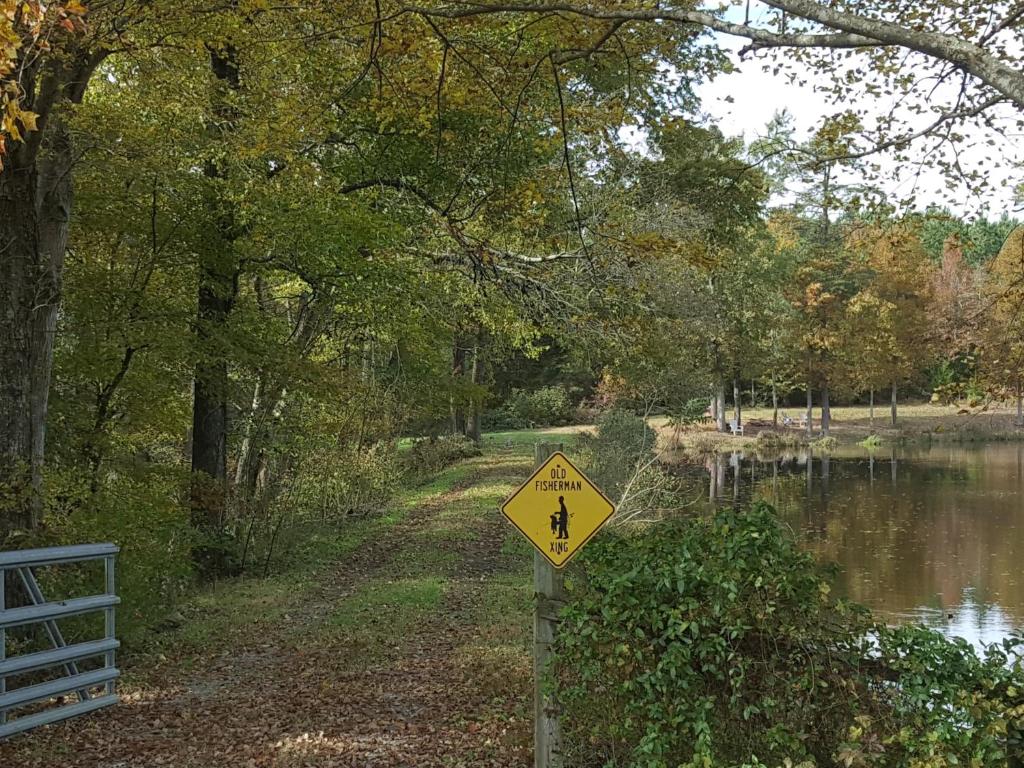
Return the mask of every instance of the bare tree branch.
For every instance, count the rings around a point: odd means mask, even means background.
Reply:
[[[457,2],[434,8],[415,5],[404,6],[405,11],[427,17],[457,19],[498,13],[558,13],[608,21],[667,22],[706,29],[751,41],[744,51],[784,47],[841,49],[858,48],[901,47],[952,63],[1024,110],[1024,75],[1014,63],[1005,61],[981,44],[964,39],[955,34],[908,27],[896,22],[841,10],[832,5],[810,0],[763,0],[766,4],[787,14],[817,23],[829,30],[825,32],[789,32],[733,23],[713,14],[696,10],[674,10],[655,8],[599,8],[584,3],[556,2],[517,3],[493,2]],[[1009,27],[1024,13],[1024,9],[1014,8],[1003,22]],[[993,32],[982,38],[982,43],[990,39]]]

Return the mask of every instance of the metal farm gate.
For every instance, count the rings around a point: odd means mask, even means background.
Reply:
[[[52,723],[99,709],[117,702],[114,684],[120,673],[115,665],[115,653],[119,646],[115,633],[115,609],[120,601],[115,591],[115,558],[119,550],[117,546],[107,543],[0,552],[0,739],[42,725]],[[71,598],[59,601],[47,601],[33,572],[34,568],[100,560],[104,563],[105,589],[102,594]],[[101,611],[105,614],[103,638],[66,645],[57,620]],[[7,633],[10,628],[41,624],[52,648],[7,657]],[[15,688],[8,685],[12,678],[57,667],[62,674],[56,678]],[[19,579],[29,604],[8,608],[4,601],[13,577]],[[41,709],[33,706],[29,712],[16,717],[9,717],[15,710],[70,693],[77,694],[69,703]],[[79,662],[92,660],[89,671],[80,671]],[[100,694],[89,692],[102,686]],[[101,658],[103,666],[95,666]]]

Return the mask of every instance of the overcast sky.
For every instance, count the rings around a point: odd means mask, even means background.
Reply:
[[[763,72],[764,58],[751,56],[741,62],[736,53],[744,42],[720,35],[720,45],[732,51],[737,71],[696,89],[703,102],[703,109],[728,136],[741,136],[748,142],[764,134],[764,127],[775,112],[784,108],[792,112],[800,141],[807,138],[824,115],[836,113],[840,108],[830,103],[824,94],[815,93],[811,85],[803,86],[791,85],[782,77]],[[1013,165],[1024,161],[1020,138],[1013,134],[999,137],[999,148],[994,150],[981,142],[987,135],[980,130],[965,130],[968,143],[977,142],[980,146],[962,149],[961,156],[962,163],[982,169],[997,190],[981,201],[965,183],[952,191],[946,190],[944,177],[936,171],[926,170],[916,179],[917,169],[897,167],[891,158],[882,158],[883,169],[897,172],[899,180],[886,181],[878,185],[898,199],[915,191],[918,209],[930,204],[945,205],[964,215],[976,214],[982,205],[987,206],[987,215],[996,218],[1004,212],[1014,214],[1013,186],[1024,180],[1024,171]],[[1007,182],[1006,188],[998,188],[1003,179]],[[880,109],[888,106],[880,101]]]

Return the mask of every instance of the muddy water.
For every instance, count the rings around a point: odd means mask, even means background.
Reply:
[[[821,560],[838,565],[838,586],[844,594],[895,620],[914,620],[977,644],[998,641],[1012,632],[1024,630],[1024,443],[948,445],[839,451],[828,455],[803,451],[771,456],[736,453],[706,460],[703,483],[707,499],[719,505],[759,498],[772,501],[806,547]]]

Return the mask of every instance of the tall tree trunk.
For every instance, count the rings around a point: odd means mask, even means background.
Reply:
[[[467,436],[479,445],[481,439],[483,400],[483,396],[475,392],[467,424]],[[472,359],[470,371],[471,380],[475,388],[479,385],[484,373],[481,352],[481,344],[479,339],[472,352]]]
[[[275,425],[280,421],[285,405],[288,381],[283,373],[263,370],[255,386],[238,454],[234,480],[235,492],[244,499],[256,500],[265,489],[268,475],[268,447],[273,439]],[[323,307],[331,302],[329,292],[317,303],[310,294],[299,295],[296,309],[288,314],[293,323],[288,343],[298,357],[306,360],[323,332]],[[274,302],[263,281],[258,278],[253,282],[260,310],[270,317],[275,311]]]
[[[822,415],[821,420],[822,434],[828,437],[830,430],[830,425],[831,419],[829,393],[829,387],[827,381],[822,385],[821,396],[821,409]]]
[[[239,451],[235,474],[235,492],[243,499],[250,501],[258,501],[266,486],[268,471],[268,447],[272,442],[276,425],[279,421],[285,406],[286,390],[282,384],[268,384],[264,379],[257,384],[258,396],[254,395],[243,440]]]
[[[99,479],[101,465],[105,454],[105,435],[108,425],[113,417],[112,406],[114,395],[126,376],[136,352],[134,347],[128,346],[123,354],[120,367],[111,380],[98,391],[96,398],[96,407],[93,425],[83,441],[82,453],[90,467],[90,493],[94,494],[98,492],[100,484]]]
[[[742,412],[740,387],[738,378],[733,377],[733,384],[734,410],[734,418],[737,428],[741,425]]]
[[[718,394],[717,392],[718,407],[716,416],[717,424],[716,424],[718,432],[726,432],[727,428],[726,424],[725,405],[725,383],[724,379],[720,377],[718,383]]]
[[[224,343],[228,320],[237,298],[240,269],[235,244],[239,234],[233,202],[221,191],[229,173],[224,160],[211,160],[203,170],[209,184],[209,207],[214,213],[214,234],[199,255],[196,337],[198,356],[194,371],[192,445],[191,520],[202,537],[194,552],[196,561],[207,575],[223,572],[227,566],[226,553],[216,539],[221,534],[225,520],[227,493],[228,397],[229,391],[228,366]],[[214,128],[222,136],[233,131],[238,117],[232,94],[241,88],[236,48],[229,43],[220,48],[210,48],[210,62],[215,91],[212,96]]]
[[[893,381],[891,389],[891,423],[894,428],[897,424],[897,386],[895,381]]]
[[[778,424],[778,404],[776,384],[773,371],[771,378],[771,393],[773,412],[773,427],[777,428]]]
[[[806,434],[809,436],[813,434],[813,426],[812,422],[813,410],[813,391],[809,382],[807,386],[806,403]]]
[[[218,257],[223,254],[206,254],[201,259],[197,322],[197,343],[200,357],[195,367],[191,466],[192,472],[192,523],[200,530],[214,535],[223,527],[226,499],[227,479],[228,397],[228,365],[222,346],[224,331],[237,294],[237,275],[233,259]]]
[[[1018,377],[1016,384],[1016,426],[1020,427],[1024,427],[1024,390],[1021,379]]]
[[[874,428],[874,389],[873,385],[870,389],[869,402],[869,417],[870,429],[873,434]]]
[[[92,73],[101,59],[80,54],[51,59],[47,70],[41,73],[27,64],[23,79],[25,109],[38,112],[38,131],[27,134],[23,143],[9,142],[5,168],[0,173],[0,362],[0,487],[5,487],[9,502],[0,507],[0,543],[10,530],[35,527],[41,520],[42,488],[47,412],[53,362],[53,348],[61,294],[64,260],[73,201],[72,169],[73,147],[63,111],[80,102]]]
[[[44,449],[37,444],[39,416],[33,409],[39,384],[36,378],[43,341],[37,337],[33,296],[51,294],[56,288],[44,279],[51,272],[44,266],[51,258],[41,250],[37,210],[34,201],[37,184],[35,169],[9,168],[0,174],[0,241],[6,244],[0,252],[0,304],[4,315],[0,330],[0,441],[0,487],[5,487],[11,501],[0,508],[0,544],[10,530],[34,526],[41,482],[41,465],[35,459]]]
[[[239,449],[234,482],[236,488],[243,488],[247,486],[246,479],[250,472],[246,469],[250,465],[253,452],[254,440],[257,427],[257,415],[260,411],[262,402],[261,398],[265,385],[264,377],[260,377],[254,387],[248,416],[246,420],[242,439]]]
[[[466,414],[463,396],[461,389],[466,370],[466,348],[461,337],[457,335],[454,340],[452,374],[457,392],[452,398],[451,405],[451,430],[452,434],[464,435],[466,431]]]

